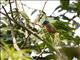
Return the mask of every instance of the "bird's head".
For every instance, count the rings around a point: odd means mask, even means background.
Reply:
[[[45,20],[42,24],[43,25],[45,25],[49,23],[50,22]]]

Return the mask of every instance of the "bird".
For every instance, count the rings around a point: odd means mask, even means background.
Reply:
[[[51,41],[56,45],[58,45],[60,41],[60,39],[59,34],[55,28],[55,27],[52,26],[48,20],[45,20],[42,24],[45,30],[50,33],[50,34],[53,39]]]
[[[42,24],[45,30],[50,33],[56,33],[56,29],[53,27],[51,25],[49,21],[45,20]]]

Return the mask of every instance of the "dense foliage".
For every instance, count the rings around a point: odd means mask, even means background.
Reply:
[[[71,60],[75,57],[79,60],[80,58],[80,38],[79,36],[75,36],[75,30],[80,27],[80,24],[73,19],[77,17],[80,18],[80,1],[78,0],[77,0],[74,2],[70,4],[69,2],[71,1],[67,0],[60,0],[60,5],[54,10],[52,14],[57,10],[59,11],[57,12],[65,11],[63,10],[67,11],[59,16],[55,16],[57,17],[50,15],[52,16],[46,16],[46,13],[46,12],[40,10],[40,14],[38,18],[39,18],[38,24],[36,23],[32,23],[30,20],[30,19],[26,13],[25,14],[24,7],[23,9],[22,7],[23,11],[19,10],[18,5],[16,0],[14,1],[16,2],[10,2],[10,0],[4,0],[3,2],[2,0],[0,4],[1,6],[0,10],[1,9],[5,10],[4,11],[5,12],[0,11],[1,16],[0,19],[1,17],[0,24],[0,49],[1,53],[0,51],[1,57],[0,55],[1,60],[34,60],[32,59],[37,60]],[[55,28],[57,32],[55,33],[50,33],[45,30],[42,25],[43,20],[44,22],[45,16],[48,18],[46,19],[50,22],[51,26],[55,27]],[[66,13],[75,13],[76,15],[74,16],[70,19],[68,19],[70,18],[65,16]],[[9,5],[10,9],[10,10],[8,13],[6,9],[5,9],[6,5]],[[11,8],[13,7],[12,4],[15,3],[16,7],[15,8]],[[31,25],[37,25],[39,28],[34,27]],[[35,10],[31,13],[34,14]],[[32,56],[32,54],[33,53],[36,55]],[[45,55],[47,56],[44,56]]]

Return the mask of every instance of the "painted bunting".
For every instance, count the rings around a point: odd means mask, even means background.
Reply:
[[[50,25],[49,21],[45,20],[42,24],[45,30],[49,32],[50,33],[55,33],[56,31],[56,29]]]

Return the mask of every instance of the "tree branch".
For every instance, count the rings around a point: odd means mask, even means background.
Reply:
[[[43,5],[42,11],[43,11],[48,0],[46,0],[44,6]]]

